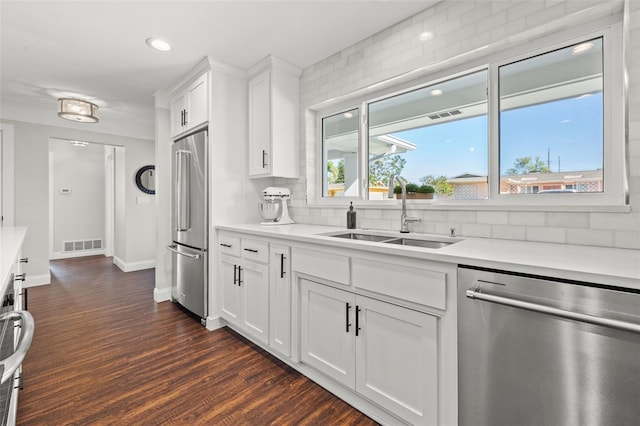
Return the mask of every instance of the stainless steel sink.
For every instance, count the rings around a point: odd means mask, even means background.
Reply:
[[[388,239],[392,238],[388,236],[375,235],[355,233],[346,233],[344,234],[332,235],[332,237],[342,238],[354,240],[368,241],[377,242],[381,242]]]
[[[404,238],[397,238],[395,239],[388,239],[382,242],[386,243],[402,245],[406,246],[410,246],[428,248],[433,248],[435,249],[444,247],[454,243],[455,242],[449,242],[429,240],[412,239]]]
[[[331,237],[341,238],[353,240],[376,242],[400,245],[436,249],[445,247],[458,241],[446,241],[422,239],[407,238],[385,235],[366,234],[358,233],[344,233],[342,234],[331,235]]]

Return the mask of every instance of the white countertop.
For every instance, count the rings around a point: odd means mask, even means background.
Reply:
[[[18,256],[26,234],[27,227],[22,226],[20,227],[0,227],[0,296],[4,295],[6,288],[7,280],[11,272],[13,267],[18,260]]]
[[[336,238],[324,234],[353,232],[372,233],[409,238],[426,238],[433,237],[444,241],[449,237],[416,233],[402,234],[387,231],[365,230],[348,230],[344,228],[326,226],[299,224],[275,226],[264,226],[257,224],[216,226],[220,230],[239,232],[273,238],[281,238],[293,241],[314,243],[337,247],[357,249],[373,252],[399,255],[423,259],[512,271],[516,272],[630,288],[640,289],[640,250],[623,249],[507,240],[460,237],[462,241],[437,249],[430,249],[389,244]]]

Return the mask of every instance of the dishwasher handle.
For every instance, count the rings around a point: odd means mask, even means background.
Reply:
[[[176,245],[168,245],[166,248],[170,251],[179,255],[180,255],[193,259],[200,259],[202,255],[196,254],[192,254],[184,252],[182,252],[178,250]]]
[[[21,320],[21,325],[20,340],[14,353],[8,357],[0,361],[0,369],[2,372],[0,383],[4,383],[11,378],[22,363],[31,345],[34,333],[34,328],[35,324],[32,316],[29,312],[21,310],[6,312],[0,316],[0,322],[6,321]]]
[[[569,311],[539,304],[484,293],[469,288],[466,292],[466,298],[476,299],[527,310],[538,313],[550,315],[566,319],[578,321],[611,328],[640,333],[640,324],[606,318],[602,318],[591,315]]]

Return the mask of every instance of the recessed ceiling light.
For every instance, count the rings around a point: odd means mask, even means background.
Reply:
[[[592,42],[585,42],[574,46],[572,50],[573,54],[578,54],[583,53],[591,49],[594,45]]]
[[[349,112],[345,112],[343,115],[343,117],[348,119],[353,118],[353,113]]]
[[[430,94],[433,96],[439,96],[443,94],[443,91],[440,89],[435,89],[430,92]]]
[[[71,140],[71,142],[70,140],[71,145],[79,147],[84,147],[88,146],[88,144],[87,142]]]
[[[155,38],[149,38],[145,41],[149,46],[157,50],[163,51],[167,51],[171,50],[171,45],[167,42],[161,39]]]
[[[429,41],[433,39],[434,38],[434,34],[432,32],[428,31],[424,31],[418,35],[419,40],[422,41]]]

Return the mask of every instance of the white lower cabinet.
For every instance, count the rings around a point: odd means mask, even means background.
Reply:
[[[224,319],[237,326],[254,337],[259,341],[268,344],[269,312],[269,282],[268,265],[228,255],[220,254],[221,314]]]
[[[237,281],[238,267],[240,263],[240,258],[233,256],[221,254],[219,258],[219,273],[221,308],[221,316],[232,324],[240,325],[240,315],[241,303],[240,299],[241,293]]]
[[[355,345],[354,322],[355,296],[351,293],[307,280],[301,280],[301,360],[339,382],[351,388],[355,388]]]
[[[303,362],[313,367],[412,424],[438,424],[438,346],[437,317],[304,279],[301,282],[301,358]]]
[[[273,348],[287,357],[291,357],[291,338],[292,308],[291,299],[292,295],[291,286],[291,276],[290,247],[272,243],[270,247],[270,275],[269,304],[270,308],[269,317],[269,345]]]

